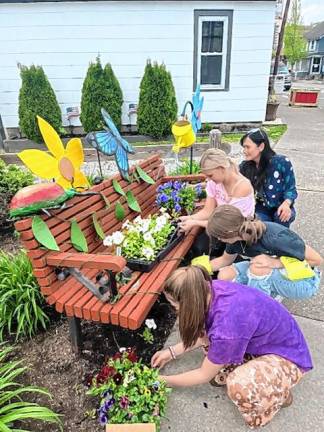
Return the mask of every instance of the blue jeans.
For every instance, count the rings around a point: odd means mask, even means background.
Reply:
[[[282,225],[288,228],[289,228],[290,224],[295,220],[296,216],[296,212],[293,206],[291,209],[292,213],[291,217],[288,222],[284,222],[280,221],[280,220],[277,213],[278,208],[269,208],[265,206],[261,203],[257,202],[256,205],[255,211],[256,215],[261,221],[270,222],[274,222]]]
[[[303,279],[296,281],[292,281],[286,278],[284,269],[273,269],[269,275],[261,276],[252,275],[249,268],[250,264],[249,260],[237,263],[233,264],[237,274],[235,281],[236,282],[256,288],[273,297],[275,297],[279,295],[287,298],[298,299],[309,298],[316,294],[319,289],[321,276],[321,272],[316,267],[314,270],[315,276],[311,278]]]

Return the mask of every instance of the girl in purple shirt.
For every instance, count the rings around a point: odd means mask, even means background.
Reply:
[[[292,402],[291,388],[297,384],[305,372],[313,368],[311,357],[303,335],[296,321],[283,306],[258,290],[233,282],[216,280],[212,281],[205,269],[195,266],[190,266],[177,269],[166,282],[164,291],[167,298],[178,311],[180,336],[183,342],[156,353],[152,358],[152,367],[162,367],[171,360],[202,345],[208,352],[200,368],[172,376],[160,376],[171,386],[190,386],[210,382],[217,385],[226,384],[229,397],[238,408],[248,426],[252,428],[266,425],[282,407],[289,406]]]

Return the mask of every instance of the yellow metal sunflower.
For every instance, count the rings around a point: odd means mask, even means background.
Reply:
[[[56,183],[60,185],[65,189],[75,188],[76,189],[84,189],[90,187],[86,176],[79,170],[84,161],[84,156],[82,144],[80,138],[74,138],[68,141],[65,149],[59,136],[52,126],[41,117],[37,116],[38,124],[45,143],[51,155],[43,151],[34,149],[21,151],[18,155],[24,164],[36,175],[46,180],[54,179]]]

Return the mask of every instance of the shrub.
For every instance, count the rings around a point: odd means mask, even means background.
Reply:
[[[19,65],[22,82],[19,94],[19,125],[23,134],[28,138],[39,143],[43,141],[39,130],[36,116],[38,115],[50,123],[57,132],[64,132],[62,125],[61,111],[54,92],[46,76],[42,67],[33,65],[29,68],[23,65]]]
[[[107,64],[103,70],[100,60],[98,56],[95,63],[90,63],[82,88],[81,111],[80,119],[85,132],[89,132],[102,129],[104,125],[101,113],[101,108],[104,108],[109,114],[113,120],[117,128],[120,128],[121,124],[121,120],[123,97],[121,88],[110,64]]]
[[[169,173],[169,175],[173,176],[182,175],[186,175],[190,174],[190,160],[189,158],[186,158],[182,159],[181,164],[174,170]],[[192,174],[199,174],[201,171],[199,162],[193,159],[192,164]]]
[[[177,117],[177,105],[174,87],[172,81],[171,74],[166,70],[165,65],[152,64],[148,61],[140,86],[140,92],[137,116],[138,129],[139,133],[151,136],[155,138],[160,138],[168,136],[171,132],[171,127]]]
[[[23,170],[16,165],[6,165],[0,158],[0,226],[6,226],[9,218],[8,207],[12,198],[18,190],[26,186],[33,184],[34,179],[32,174]]]
[[[42,308],[45,303],[40,291],[35,277],[33,276],[31,263],[23,250],[15,256],[0,251],[0,340],[4,340],[4,333],[14,334],[17,341],[19,337],[26,336],[31,336],[35,334],[39,327],[46,329],[49,319]]]
[[[165,412],[168,394],[171,390],[167,388],[165,382],[158,381],[159,371],[156,369],[152,369],[142,364],[132,350],[128,350],[122,353],[118,353],[105,364],[97,375],[89,382],[92,386],[88,393],[93,396],[100,396],[99,420],[102,425],[119,423],[123,424],[136,423],[155,423],[159,431],[160,422]]]
[[[13,348],[2,345],[0,349],[0,430],[8,432],[24,432],[25,429],[18,428],[17,422],[23,422],[28,419],[38,420],[53,423],[57,423],[62,431],[61,423],[58,415],[48,408],[41,406],[36,403],[28,402],[24,402],[24,395],[35,394],[33,395],[41,394],[50,397],[50,394],[44,389],[32,386],[23,386],[15,381],[19,376],[25,372],[27,368],[22,366],[22,361],[12,360],[7,360],[7,357],[12,354]]]

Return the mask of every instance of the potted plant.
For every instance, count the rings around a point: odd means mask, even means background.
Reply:
[[[185,182],[177,181],[169,181],[159,186],[157,190],[157,204],[160,208],[164,208],[173,218],[177,218],[183,214],[188,214],[192,213],[195,208],[197,200],[201,197],[202,193],[202,188],[200,184],[194,186],[189,184]]]
[[[272,121],[276,119],[277,115],[277,111],[280,104],[275,93],[274,89],[272,87],[269,92],[268,98],[266,111],[266,115],[265,120],[268,121]]]
[[[133,349],[122,349],[105,363],[97,375],[89,379],[90,388],[88,394],[99,398],[99,404],[98,415],[100,424],[106,427],[106,432],[117,432],[125,431],[130,432],[141,431],[154,432],[159,430],[161,419],[165,413],[168,392],[172,391],[166,387],[165,383],[158,380],[159,371],[148,367],[139,361]],[[141,424],[146,424],[146,427],[139,428]]]
[[[122,230],[115,232],[104,239],[103,244],[108,247],[114,252],[121,255],[127,259],[127,265],[130,269],[145,272],[149,272],[154,266],[158,262],[165,257],[168,252],[181,240],[182,236],[178,234],[176,225],[172,220],[169,214],[163,210],[159,213],[145,218],[137,217],[132,221],[127,220],[122,226]]]

